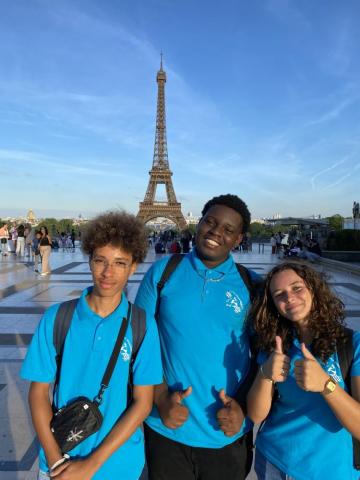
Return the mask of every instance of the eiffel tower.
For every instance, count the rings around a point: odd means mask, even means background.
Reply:
[[[161,58],[160,69],[157,73],[158,92],[157,107],[156,128],[154,152],[152,168],[149,173],[150,177],[144,201],[139,203],[139,210],[137,217],[145,223],[154,218],[159,217],[164,217],[174,222],[180,230],[186,229],[187,225],[184,217],[181,211],[181,203],[177,202],[172,180],[172,173],[169,166],[167,147],[165,105],[165,91],[166,73],[163,69],[162,60],[162,53]],[[156,189],[159,184],[164,184],[165,186],[167,201],[155,201]]]

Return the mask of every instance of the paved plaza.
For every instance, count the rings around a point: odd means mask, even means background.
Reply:
[[[35,480],[37,468],[37,444],[31,423],[27,401],[28,384],[19,379],[18,373],[33,333],[42,314],[50,305],[79,296],[82,289],[91,284],[91,277],[87,260],[77,247],[75,253],[58,251],[51,254],[52,275],[47,277],[41,277],[33,272],[32,267],[25,262],[18,261],[14,255],[0,258],[0,403],[1,435],[0,450],[0,480]],[[344,265],[337,264],[336,269],[331,265],[321,263],[315,267],[327,273],[332,287],[342,299],[346,306],[347,323],[353,328],[360,331],[360,276]],[[260,248],[255,244],[251,253],[234,253],[236,260],[253,269],[259,274],[264,276],[279,260],[270,253],[270,247],[265,245],[264,253],[260,253]],[[159,256],[152,251],[128,282],[128,298],[133,301],[144,273]]]

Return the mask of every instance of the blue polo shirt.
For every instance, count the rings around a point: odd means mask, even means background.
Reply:
[[[152,429],[170,439],[191,446],[213,448],[221,448],[233,442],[251,428],[251,422],[247,419],[244,423],[241,432],[234,436],[228,438],[219,428],[215,413],[224,405],[219,399],[219,392],[223,387],[228,395],[234,395],[247,373],[249,366],[249,347],[248,334],[243,327],[249,304],[249,293],[237,270],[236,266],[231,256],[216,268],[210,269],[205,266],[194,250],[185,256],[164,286],[161,296],[160,315],[158,325],[162,354],[164,377],[171,391],[183,390],[192,385],[192,394],[181,402],[188,408],[190,413],[186,422],[178,429],[169,429],[163,424],[155,407],[146,422]],[[147,311],[149,316],[154,316],[157,296],[157,284],[169,259],[165,257],[154,264],[146,274],[140,287],[135,302]]]
[[[88,288],[83,291],[78,303],[65,341],[59,388],[56,393],[55,403],[59,408],[77,397],[86,396],[91,399],[96,396],[118,335],[122,319],[127,316],[128,302],[124,294],[118,309],[103,319],[89,308],[86,298],[92,288]],[[126,409],[127,397],[127,385],[129,369],[129,361],[132,348],[132,329],[129,325],[109,386],[106,390],[100,408],[104,419],[100,430],[89,437],[68,453],[73,457],[83,457],[92,452],[104,439]],[[54,382],[56,371],[56,354],[53,342],[53,330],[55,318],[59,305],[54,305],[47,310],[42,318],[34,335],[21,370],[22,378],[32,381],[50,383]],[[113,453],[97,472],[92,479],[101,480],[119,479],[126,480],[138,480],[144,465],[144,447],[142,430],[138,428],[126,443]],[[134,385],[150,385],[162,383],[162,371],[159,340],[155,320],[147,314],[146,323],[147,327],[145,336],[134,364]],[[44,451],[40,449],[40,469],[44,471],[48,470]]]
[[[321,394],[302,390],[296,383],[294,376],[294,361],[303,358],[299,342],[296,338],[288,354],[291,360],[291,364],[289,376],[285,382],[277,383],[279,394],[263,427],[257,436],[256,447],[270,462],[284,472],[297,480],[359,480],[360,472],[353,469],[353,452],[351,435],[339,422]],[[323,368],[344,388],[344,382],[342,376],[337,354],[334,353],[325,364],[320,362]],[[360,376],[360,332],[355,332],[353,337],[354,349],[354,359],[350,374],[354,376]],[[266,356],[260,352],[259,357],[259,363],[264,363]]]

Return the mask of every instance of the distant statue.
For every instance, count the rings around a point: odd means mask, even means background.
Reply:
[[[360,213],[359,202],[354,201],[353,204],[353,218],[355,219],[360,218]]]

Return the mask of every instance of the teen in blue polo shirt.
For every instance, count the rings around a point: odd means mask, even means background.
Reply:
[[[146,315],[146,332],[136,358],[133,370],[133,400],[127,409],[127,386],[132,345],[132,328],[129,324],[109,386],[105,391],[100,409],[103,416],[101,428],[69,452],[70,460],[65,459],[49,427],[52,412],[49,391],[56,375],[56,356],[53,340],[54,321],[59,305],[55,305],[46,311],[34,335],[21,371],[21,376],[31,381],[29,399],[33,422],[41,445],[39,479],[49,478],[49,469],[51,477],[60,480],[108,480],[113,479],[138,480],[144,465],[144,453],[143,436],[140,426],[152,408],[154,384],[162,383],[162,373],[159,341],[155,321],[150,315]],[[63,407],[80,395],[92,399],[97,395],[102,378],[110,358],[123,318],[127,316],[128,304],[123,289],[129,277],[146,255],[147,239],[142,223],[133,216],[122,212],[101,215],[89,223],[82,244],[83,251],[88,254],[94,286],[84,290],[79,300],[65,341],[59,385],[56,392],[55,403],[57,408]]]
[[[359,480],[360,474],[353,466],[353,448],[351,435],[360,440],[360,332],[353,332],[354,357],[350,372],[351,378],[351,396],[347,391],[342,376],[336,349],[345,339],[343,304],[331,291],[327,284],[318,273],[306,265],[286,263],[274,268],[267,276],[264,293],[253,309],[254,327],[258,336],[261,350],[259,357],[260,370],[248,395],[248,415],[257,423],[267,418],[256,439],[255,470],[260,480],[294,479],[299,480]],[[275,382],[277,394],[272,404]]]
[[[251,464],[251,440],[246,434],[251,427],[250,423],[244,420],[244,413],[233,397],[249,370],[249,344],[244,322],[249,304],[249,293],[229,252],[239,244],[250,223],[250,214],[244,202],[234,195],[222,195],[211,200],[205,205],[200,222],[197,228],[195,249],[185,256],[162,289],[158,323],[165,381],[162,386],[156,387],[154,408],[147,420],[145,429],[147,461],[150,480],[236,480],[245,478]],[[151,317],[155,313],[157,297],[157,286],[169,258],[164,258],[154,264],[146,274],[138,292],[136,303],[146,310]]]

